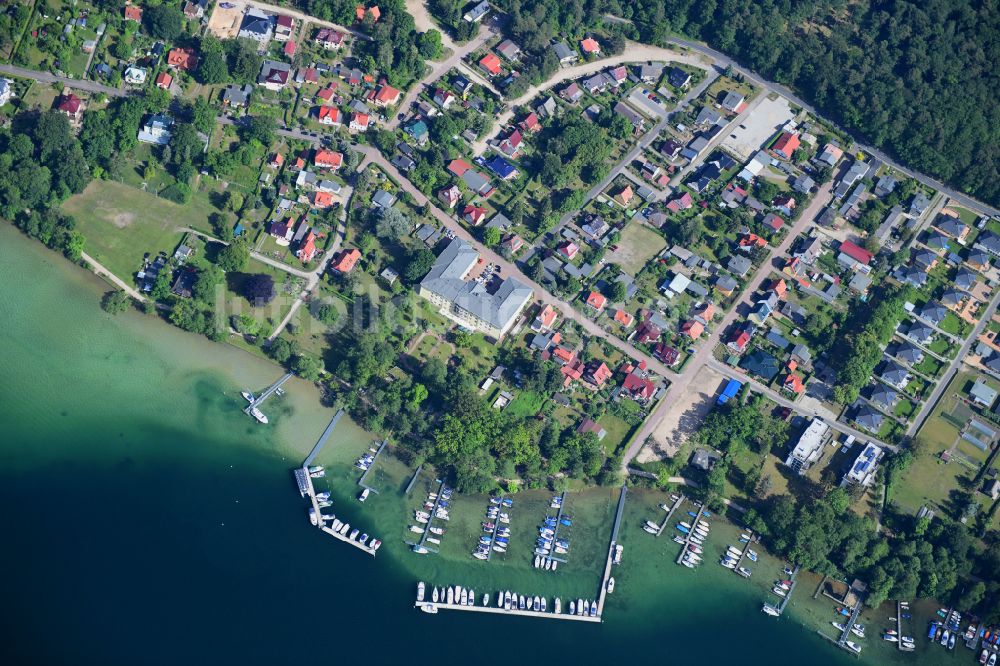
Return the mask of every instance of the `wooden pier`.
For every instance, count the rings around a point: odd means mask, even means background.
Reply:
[[[488,606],[484,606],[452,604],[437,602],[424,601],[414,603],[414,608],[430,607],[440,610],[447,610],[466,611],[482,613],[489,613],[503,615],[541,618],[545,619],[564,620],[594,623],[600,623],[602,620],[599,613],[597,617],[564,613],[545,612],[529,610],[507,609]]]
[[[374,467],[378,457],[384,449],[388,443],[388,439],[383,439],[374,455],[371,463],[362,475],[358,481],[358,485],[365,489],[378,494],[378,490],[365,484],[365,480],[370,472]]]
[[[692,535],[696,534],[696,526],[701,519],[705,511],[703,503],[699,508],[696,516],[691,523],[691,528],[685,537],[684,543],[678,556],[675,562],[678,565],[680,565],[685,555],[688,551]]]
[[[419,477],[422,470],[423,464],[421,464],[415,471],[410,480],[404,492],[404,496],[408,496]]]
[[[859,593],[859,598],[853,608],[847,622],[844,626],[845,628],[837,644],[846,649],[846,643],[851,633],[852,629],[857,622],[858,617],[860,614],[863,603],[863,599]]]
[[[627,487],[623,483],[621,490],[618,503],[610,540],[606,562],[601,582],[597,604],[597,619],[600,620],[603,616],[604,609],[607,593],[608,580],[610,579],[612,566],[622,517],[627,493]]]
[[[744,545],[736,564],[736,568],[732,570],[735,574],[740,575],[738,570],[741,566],[744,559],[747,555],[748,550],[750,550],[750,545],[753,541],[754,534],[752,530],[748,530],[747,532],[751,537]]]
[[[341,409],[337,411],[303,463],[303,467],[306,468],[311,465],[322,449],[345,411]]]
[[[438,550],[435,548],[427,547],[425,544],[431,533],[430,529],[433,524],[438,509],[442,500],[442,495],[445,488],[445,481],[440,481],[434,505],[429,514],[429,518],[423,533],[418,543],[414,543],[406,541],[407,544],[415,548],[423,548],[430,552],[437,554]]]
[[[680,494],[670,509],[666,513],[666,515],[659,527],[655,536],[659,537],[667,526],[675,511],[683,502],[685,498],[684,494]]]
[[[776,608],[778,611],[779,615],[782,614],[791,598],[792,594],[797,586],[797,582],[796,578],[801,568],[800,565],[796,565],[790,577],[791,583],[790,588],[784,597]]]
[[[253,408],[259,408],[262,403],[272,395],[286,382],[293,376],[291,373],[287,373],[269,387],[259,396],[243,410],[245,414],[250,415]]]
[[[503,506],[502,502],[504,495],[502,494],[498,496],[500,500],[500,504],[497,505],[498,509],[497,513],[497,517],[494,522],[494,526],[490,538],[489,550],[487,553],[487,561],[491,561],[492,555],[494,551],[492,547],[496,544],[497,533],[502,523],[499,518],[499,513],[503,511]]]

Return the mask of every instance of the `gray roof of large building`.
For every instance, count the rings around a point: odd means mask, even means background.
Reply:
[[[494,293],[489,293],[485,285],[475,281],[468,281],[463,278],[478,262],[480,255],[471,245],[460,239],[453,239],[440,254],[429,272],[421,282],[421,286],[441,296],[499,329],[504,329],[533,295],[531,288],[512,278],[505,279]]]

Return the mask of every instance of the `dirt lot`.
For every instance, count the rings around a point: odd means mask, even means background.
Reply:
[[[242,18],[245,11],[245,3],[240,0],[230,0],[231,8],[222,8],[221,3],[217,3],[209,21],[207,28],[208,32],[221,39],[226,39],[233,38],[237,35]]]
[[[696,430],[713,406],[720,387],[726,377],[705,366],[698,374],[698,378],[685,391],[679,392],[677,397],[653,432],[652,442],[641,450],[637,457],[638,462],[643,463],[674,456],[688,439]]]

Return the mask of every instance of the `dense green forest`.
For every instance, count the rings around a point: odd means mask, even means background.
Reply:
[[[1000,9],[995,2],[943,0],[864,0],[852,3],[840,0],[597,0],[500,0],[498,4],[512,13],[511,34],[537,47],[559,34],[575,37],[600,26],[604,13],[632,19],[637,27],[631,36],[663,46],[673,33],[705,41],[770,79],[789,85],[823,112],[912,167],[945,180],[988,203],[1000,205],[1000,108],[994,98],[1000,85]],[[621,29],[612,23],[603,29]]]

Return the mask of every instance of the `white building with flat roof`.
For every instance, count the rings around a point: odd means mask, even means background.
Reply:
[[[799,438],[785,462],[790,467],[801,475],[805,474],[810,467],[821,459],[825,442],[830,431],[830,426],[820,419],[813,419],[807,428]]]
[[[885,450],[869,441],[852,464],[842,481],[842,486],[857,485],[867,488],[874,482],[879,463],[884,455]]]

